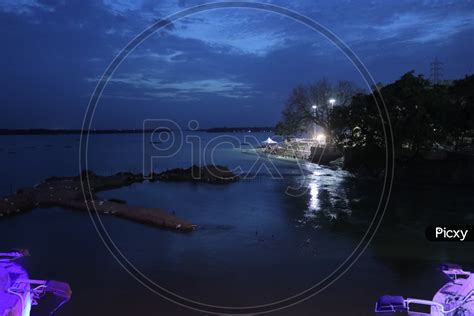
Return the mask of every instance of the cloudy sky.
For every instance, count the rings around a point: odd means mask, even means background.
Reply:
[[[140,128],[144,119],[157,118],[172,119],[183,125],[190,119],[198,120],[202,127],[274,125],[278,119],[283,105],[292,87],[321,79],[354,81],[362,88],[367,88],[358,72],[337,48],[322,36],[287,18],[270,13],[248,9],[220,9],[194,15],[175,22],[172,26],[151,36],[124,61],[106,87],[94,120],[95,128]],[[183,9],[207,2],[200,0],[114,0],[94,1],[2,0],[0,4],[0,28],[2,43],[0,54],[1,105],[0,128],[80,128],[88,100],[100,76],[116,54],[136,35],[156,20]],[[359,56],[377,82],[389,83],[411,69],[429,76],[430,62],[437,56],[444,63],[444,79],[459,78],[474,71],[474,1],[405,0],[391,1],[355,1],[275,0],[265,2],[285,7],[303,13],[333,31]]]

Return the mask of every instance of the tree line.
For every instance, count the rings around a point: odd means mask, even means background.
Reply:
[[[316,124],[323,128],[333,144],[346,152],[356,152],[363,157],[369,155],[376,156],[384,152],[385,142],[383,131],[383,124],[376,103],[375,89],[379,89],[385,104],[392,128],[396,155],[400,159],[415,159],[428,151],[443,147],[456,152],[472,150],[472,138],[474,134],[474,75],[467,76],[463,79],[455,80],[448,84],[435,85],[421,75],[417,75],[412,70],[391,84],[374,87],[367,93],[358,88],[351,82],[343,81],[333,84],[326,80],[322,80],[311,85],[297,87],[293,89],[284,107],[281,120],[276,127],[277,134],[292,135],[307,132]],[[331,98],[335,100],[331,103],[327,101]]]

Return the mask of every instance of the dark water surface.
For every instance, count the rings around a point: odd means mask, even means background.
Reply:
[[[319,167],[309,164],[302,167],[291,161],[276,161],[274,165],[283,179],[275,179],[267,168],[254,168],[255,157],[224,144],[217,147],[213,155],[217,163],[251,172],[253,179],[247,179],[225,186],[204,184],[148,182],[100,193],[101,197],[126,199],[129,204],[163,208],[198,225],[198,229],[190,234],[181,234],[106,216],[101,219],[115,243],[134,265],[151,279],[177,294],[209,304],[242,306],[267,303],[294,295],[321,280],[341,264],[358,243],[375,210],[381,188],[379,184],[359,181],[343,171]],[[474,221],[472,188],[419,187],[406,184],[395,186],[387,216],[381,228],[365,253],[345,275],[325,291],[304,303],[274,315],[372,315],[375,300],[382,294],[398,294],[429,299],[445,280],[435,268],[442,261],[456,262],[472,269],[474,261],[474,243],[431,243],[425,240],[424,229],[428,224],[449,223],[466,223]],[[108,252],[94,229],[88,214],[55,208],[38,210],[15,217],[0,220],[0,249],[27,248],[33,255],[24,262],[32,278],[56,279],[70,282],[74,298],[57,315],[201,315],[172,304],[147,290],[124,271]],[[16,136],[0,137],[0,192],[2,196],[24,187],[33,185],[50,176],[73,175],[78,173],[78,135],[61,136]],[[143,139],[141,135],[92,135],[90,150],[90,168],[101,175],[127,170],[141,172],[143,163]],[[188,166],[192,163],[190,146],[184,146],[175,156],[156,161],[155,170]],[[288,186],[307,188],[297,198],[284,193]],[[216,134],[195,133],[207,141]],[[155,149],[145,141],[146,150],[160,152],[159,143]],[[260,140],[266,139],[267,133],[252,134]],[[244,135],[233,134],[242,140]]]

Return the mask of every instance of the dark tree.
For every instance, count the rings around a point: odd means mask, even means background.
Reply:
[[[344,81],[338,82],[335,86],[326,80],[321,80],[314,84],[306,86],[299,86],[293,89],[285,105],[282,115],[282,119],[277,125],[277,133],[284,135],[298,134],[310,130],[316,124],[325,129],[327,133],[331,133],[330,117],[333,110],[338,106],[345,106],[350,104],[353,95],[359,91],[352,82]],[[328,101],[333,98],[336,102],[332,104]]]
[[[439,148],[451,149],[450,143],[456,144],[455,150],[460,150],[466,138],[473,135],[474,127],[474,76],[470,76],[460,80],[454,81],[453,85],[433,85],[422,76],[409,72],[393,83],[380,88],[388,113],[393,133],[396,158],[398,163],[421,159],[428,153]],[[383,125],[389,122],[382,122],[379,110],[375,105],[375,94],[358,94],[353,97],[350,106],[335,108],[330,117],[330,125],[335,142],[346,152],[346,162],[356,168],[370,161],[371,167],[384,168],[379,162],[384,160],[385,142],[383,131]]]
[[[449,120],[447,123],[448,134],[453,138],[457,150],[462,148],[466,137],[470,136],[470,137],[474,136],[474,75],[464,77],[466,78],[454,81],[453,85],[449,88],[449,95],[452,102],[449,114]]]
[[[382,121],[381,111],[386,111],[376,106],[377,93],[364,94],[359,91],[349,82],[340,82],[333,87],[328,81],[323,80],[313,85],[296,87],[292,92],[283,111],[283,118],[277,128],[283,134],[291,134],[309,130],[315,123],[324,128],[331,139],[345,154],[345,163],[351,164],[356,168],[361,165],[367,168],[382,171],[386,146],[384,128],[390,123],[392,128],[397,163],[409,163],[413,161],[420,161],[430,156],[432,152],[440,149],[462,151],[472,150],[472,140],[474,136],[474,74],[463,79],[454,81],[451,85],[433,85],[421,75],[417,75],[412,71],[405,74],[393,83],[383,86],[379,83],[375,88],[379,89],[385,103],[389,121]],[[337,106],[332,107],[327,101],[332,98],[337,99]]]

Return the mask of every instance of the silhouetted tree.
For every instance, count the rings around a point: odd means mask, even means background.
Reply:
[[[353,95],[359,91],[354,84],[348,81],[341,81],[334,85],[326,80],[320,80],[314,84],[306,86],[299,86],[293,89],[285,105],[282,115],[282,119],[277,125],[276,129],[278,134],[287,135],[296,134],[308,131],[315,124],[319,125],[329,133],[331,132],[330,119],[331,113],[335,107],[328,102],[333,98],[336,100],[335,106],[345,106],[350,104]]]
[[[385,103],[392,129],[396,156],[398,162],[416,159],[437,147],[455,144],[455,149],[460,150],[466,139],[474,136],[474,74],[463,79],[454,81],[452,85],[433,85],[421,75],[417,75],[412,71],[405,74],[399,79],[388,85],[377,84]],[[377,97],[376,93],[363,94],[349,82],[340,82],[333,87],[327,80],[322,80],[313,85],[296,87],[292,92],[283,111],[283,118],[277,128],[285,134],[297,133],[308,130],[315,123],[324,128],[338,146],[345,151],[347,160],[357,165],[364,164],[369,168],[382,169],[385,151],[385,140],[383,128],[389,122],[383,122],[380,111],[386,111],[382,108],[378,109],[375,101]],[[335,98],[339,106],[331,107],[327,101],[331,98]],[[312,109],[313,104],[317,106],[316,110]]]
[[[410,159],[417,159],[438,145],[446,145],[453,141],[457,144],[462,144],[465,137],[474,133],[474,76],[469,76],[461,80],[454,81],[453,86],[443,85],[433,85],[421,75],[416,75],[412,72],[408,72],[395,82],[380,88],[386,106],[393,132],[396,158],[398,162]],[[336,143],[348,153],[355,165],[365,164],[368,158],[377,157],[371,160],[372,164],[382,168],[382,164],[377,164],[377,160],[383,160],[385,142],[381,117],[375,103],[375,94],[356,94],[352,99],[350,106],[336,108],[332,111],[329,124]]]
[[[449,95],[452,102],[450,110],[449,120],[447,126],[449,130],[448,134],[454,139],[457,150],[463,143],[466,136],[474,136],[474,75],[464,77],[466,78],[454,81],[453,85],[449,88]]]

